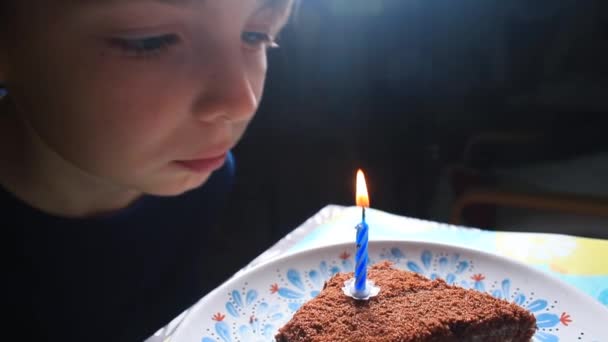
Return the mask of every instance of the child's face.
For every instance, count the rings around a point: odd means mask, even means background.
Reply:
[[[210,160],[223,155],[237,143],[252,118],[261,98],[266,72],[266,48],[285,22],[288,6],[275,5],[281,13],[277,13],[260,0],[39,0],[24,2],[10,31],[11,39],[0,46],[0,71],[20,114],[47,148],[86,173],[122,186],[154,194],[177,194],[202,184],[221,163]]]

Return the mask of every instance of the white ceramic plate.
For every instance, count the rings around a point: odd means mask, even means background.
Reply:
[[[591,298],[574,288],[525,265],[486,253],[444,245],[415,242],[383,241],[370,241],[369,248],[370,263],[374,263],[385,259],[393,261],[396,267],[420,273],[430,278],[440,277],[453,284],[490,293],[496,297],[505,298],[520,305],[534,313],[539,328],[533,341],[551,342],[608,341],[608,310]],[[171,342],[245,342],[274,341],[273,337],[278,329],[289,320],[300,305],[314,297],[321,289],[325,280],[335,273],[353,270],[355,244],[341,244],[302,252],[268,262],[238,275],[205,297],[190,310],[170,338]]]

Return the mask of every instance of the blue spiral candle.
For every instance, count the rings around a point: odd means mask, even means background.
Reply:
[[[373,280],[367,280],[368,249],[368,234],[369,228],[366,222],[366,213],[365,209],[369,207],[369,198],[363,172],[358,169],[356,184],[356,203],[362,210],[362,220],[356,227],[356,241],[355,268],[354,277],[345,281],[342,291],[347,296],[359,300],[368,300],[372,297],[376,296],[380,291],[380,287],[376,286]]]
[[[362,221],[357,225],[356,244],[357,248],[355,258],[356,263],[355,270],[355,295],[366,298],[368,291],[366,287],[367,277],[368,249],[368,226],[365,220],[365,207],[362,207]]]
[[[356,179],[356,205],[362,208],[362,220],[356,227],[357,230],[356,239],[355,272],[354,296],[361,298],[368,296],[369,290],[367,287],[367,274],[368,252],[368,232],[369,228],[365,220],[365,208],[369,206],[369,199],[364,173],[358,169]]]

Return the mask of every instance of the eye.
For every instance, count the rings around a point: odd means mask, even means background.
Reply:
[[[266,33],[262,32],[246,31],[241,34],[241,39],[247,46],[247,47],[252,49],[257,50],[264,48],[277,48],[278,44],[274,40],[272,36]]]
[[[180,42],[180,40],[178,36],[174,34],[165,34],[165,35],[137,38],[111,38],[109,42],[111,46],[122,51],[127,57],[152,57],[157,56],[167,50],[172,46]]]

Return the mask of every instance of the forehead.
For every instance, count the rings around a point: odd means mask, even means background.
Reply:
[[[174,9],[182,13],[206,13],[208,8],[210,14],[216,12],[219,8],[224,7],[226,13],[234,13],[233,17],[243,15],[247,15],[260,12],[265,14],[256,17],[264,22],[271,23],[274,35],[284,26],[290,15],[295,0],[10,0],[7,5],[5,0],[0,0],[4,3],[2,9],[11,4],[16,8],[10,11],[10,20],[6,20],[6,24],[14,28],[19,27],[25,30],[34,31],[48,26],[49,22],[53,24],[64,23],[80,24],[84,22],[91,24],[98,22],[107,25],[116,18],[115,13],[121,13],[124,9],[123,17],[136,18],[144,22],[152,22],[157,19],[170,16]],[[140,9],[147,8],[148,4],[156,9],[149,12]],[[62,18],[75,18],[75,21],[66,20]]]
[[[207,5],[213,5],[217,6],[217,2],[221,2],[231,6],[239,6],[251,8],[255,11],[262,10],[268,10],[272,15],[274,20],[284,23],[289,16],[295,0],[61,0],[65,2],[70,2],[75,5],[90,4],[103,6],[103,5],[139,3],[152,3],[163,4],[181,8],[203,8]],[[58,0],[54,0],[50,2],[55,2]]]
[[[217,2],[215,1],[240,3],[244,6],[253,4],[255,8],[265,9],[270,8],[279,11],[288,11],[291,7],[294,1],[295,0],[217,0],[60,0],[60,2],[75,4],[95,4],[99,5],[110,4],[147,3],[158,3],[181,7],[196,6],[203,6],[211,2]],[[56,3],[59,1],[55,0],[50,3]]]

